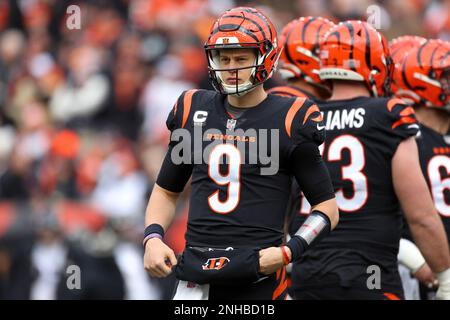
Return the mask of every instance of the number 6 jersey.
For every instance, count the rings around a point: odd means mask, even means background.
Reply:
[[[278,246],[282,242],[284,221],[293,175],[299,180],[309,170],[301,170],[304,174],[300,174],[294,160],[302,146],[312,145],[318,154],[314,161],[322,164],[323,170],[303,183],[302,190],[319,190],[307,193],[307,199],[316,204],[334,197],[331,180],[316,147],[324,141],[324,127],[318,106],[303,98],[288,98],[269,94],[265,100],[255,107],[249,108],[237,119],[226,110],[227,96],[212,91],[200,90],[191,90],[182,94],[167,119],[167,125],[171,132],[171,142],[157,181],[158,185],[169,191],[181,192],[190,176],[192,176],[188,225],[185,237],[187,244],[195,246],[246,246],[261,247]]]
[[[420,123],[420,129],[421,133],[416,139],[419,150],[419,157],[422,170],[430,190],[435,206],[441,217],[446,231],[447,237],[450,238],[450,150],[450,136],[445,136]]]

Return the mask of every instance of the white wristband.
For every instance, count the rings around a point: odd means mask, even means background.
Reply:
[[[425,264],[425,260],[423,256],[420,251],[414,243],[406,239],[400,239],[399,251],[398,256],[398,262],[403,265],[410,270],[410,272],[414,274],[416,272]]]
[[[447,269],[441,272],[436,275],[439,282],[439,284],[443,284],[448,283],[450,284],[450,268]]]
[[[436,299],[439,300],[450,300],[450,268],[447,269],[437,274],[437,278],[439,283],[439,287],[437,292],[436,295]]]

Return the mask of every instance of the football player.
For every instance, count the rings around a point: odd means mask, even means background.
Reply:
[[[400,97],[408,104],[414,107],[415,113],[420,125],[420,134],[416,139],[418,145],[420,165],[429,187],[436,208],[442,219],[448,239],[450,235],[450,196],[448,192],[446,183],[450,173],[450,141],[448,137],[450,126],[450,92],[449,88],[450,70],[450,43],[439,40],[409,39],[409,43],[416,41],[415,45],[411,48],[400,62],[393,75],[393,89],[396,96]],[[411,262],[417,265],[422,259],[417,253],[414,260],[411,254]]]
[[[279,72],[282,78],[287,81],[287,85],[271,88],[268,93],[291,97],[298,97],[317,98],[324,99],[329,97],[330,93],[330,89],[326,82],[321,80],[319,76],[319,42],[324,36],[328,30],[334,26],[334,23],[322,17],[311,17],[310,16],[296,19],[290,22],[282,29],[282,33],[280,37],[280,45],[283,49],[280,58]]]
[[[433,286],[437,281],[433,273],[429,267],[420,251],[410,239],[409,230],[406,221],[404,221],[404,231],[402,237],[407,237],[400,240],[398,257],[399,265],[399,271],[404,291],[405,300],[419,300],[420,296],[418,280],[427,286]],[[424,37],[409,35],[404,35],[391,40],[389,43],[390,54],[394,64],[394,75],[401,67],[403,60],[413,48],[418,47],[426,41]],[[391,81],[391,90],[393,94],[399,90],[396,85],[396,81]]]
[[[338,213],[331,181],[318,149],[324,138],[322,117],[317,106],[304,98],[289,98],[266,94],[262,84],[273,75],[280,53],[275,27],[263,13],[253,8],[239,7],[225,12],[213,25],[205,47],[210,75],[215,91],[193,90],[182,93],[168,117],[167,126],[171,133],[171,142],[149,201],[146,217],[144,266],[153,277],[165,277],[173,271],[179,280],[174,299],[284,299],[286,295],[285,265],[298,259],[310,247],[327,235],[337,225]],[[178,262],[171,248],[164,244],[163,237],[173,218],[177,198],[191,176],[191,195],[185,249]],[[303,227],[286,245],[282,245],[284,218],[292,177],[296,179],[312,205],[311,214]]]
[[[389,82],[393,66],[385,38],[367,23],[359,21],[346,21],[331,29],[320,46],[321,69],[320,76],[322,80],[332,80],[332,95],[329,101],[320,104],[324,117],[327,133],[322,152],[333,182],[340,214],[340,223],[333,233],[304,255],[294,266],[292,273],[292,285],[297,299],[403,299],[403,294],[397,266],[397,256],[401,231],[400,204],[404,211],[415,240],[431,267],[446,284],[438,293],[439,299],[450,298],[450,258],[444,229],[434,207],[420,168],[415,137],[419,129],[413,109],[399,99],[383,98],[389,95]],[[307,201],[303,199],[300,212],[307,214]]]

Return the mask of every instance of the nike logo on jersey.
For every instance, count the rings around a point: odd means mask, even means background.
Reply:
[[[325,125],[321,126],[322,125],[317,124],[317,129],[320,131],[324,129],[325,129]]]

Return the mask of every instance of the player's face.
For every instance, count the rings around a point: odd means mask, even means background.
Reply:
[[[224,49],[219,51],[219,63],[220,69],[228,69],[245,68],[245,69],[226,71],[221,71],[221,77],[226,85],[236,85],[236,81],[238,85],[239,85],[244,83],[250,79],[253,70],[252,66],[255,66],[256,55],[253,49]]]

